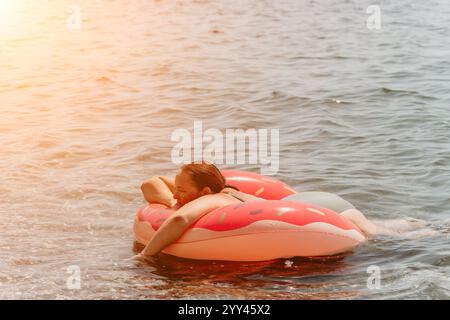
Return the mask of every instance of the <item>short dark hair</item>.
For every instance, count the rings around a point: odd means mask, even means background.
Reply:
[[[204,187],[208,187],[215,193],[219,193],[225,188],[226,184],[226,180],[220,171],[214,164],[202,161],[200,162],[194,162],[186,164],[181,167],[181,172],[189,174],[191,178],[196,185],[198,189],[203,189]]]

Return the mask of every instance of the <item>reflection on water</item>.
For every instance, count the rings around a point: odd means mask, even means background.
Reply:
[[[291,0],[199,1],[79,1],[81,30],[67,30],[71,1],[0,0],[0,230],[0,298],[103,299],[242,298],[307,299],[330,298],[449,298],[449,219],[450,115],[448,110],[449,26],[450,7],[448,1],[381,3],[382,29],[374,32],[365,28],[369,1],[295,1]],[[154,266],[128,260],[133,254],[133,217],[143,201],[139,191],[140,182],[154,174],[173,174],[177,168],[170,160],[172,131],[180,127],[191,130],[196,120],[203,120],[204,128],[280,128],[280,169],[277,177],[300,190],[318,190],[339,193],[373,219],[392,219],[409,216],[430,221],[437,234],[431,237],[377,238],[347,256],[324,259],[294,259],[255,264],[189,261],[161,255]],[[367,289],[368,267],[376,264],[381,270],[381,289]],[[69,265],[81,268],[81,290],[70,290],[67,286]],[[248,164],[229,167],[258,172],[260,167]]]
[[[209,298],[214,296],[218,298],[259,299],[310,299],[356,297],[361,294],[355,289],[344,288],[346,284],[340,281],[337,275],[345,272],[349,267],[345,261],[345,256],[338,256],[309,259],[301,258],[294,258],[287,260],[279,260],[259,262],[204,261],[183,259],[161,254],[151,263],[140,262],[139,265],[144,268],[153,267],[152,274],[168,281],[166,287],[173,298]],[[135,250],[140,250],[142,246],[135,245]],[[319,276],[322,281],[316,281]],[[336,287],[341,287],[337,292]]]

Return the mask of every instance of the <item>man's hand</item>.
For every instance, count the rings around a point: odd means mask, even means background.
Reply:
[[[134,256],[130,259],[127,260],[132,260],[137,261],[151,263],[155,263],[155,259],[151,256],[146,256],[141,253],[138,254]]]

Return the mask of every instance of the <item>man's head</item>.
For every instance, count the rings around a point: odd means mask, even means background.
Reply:
[[[175,186],[176,190],[174,194],[174,197],[180,205],[184,205],[189,202],[194,200],[204,195],[217,193],[222,191],[226,184],[225,179],[218,168],[215,165],[204,162],[192,163],[184,165],[180,168],[180,172],[175,176]]]

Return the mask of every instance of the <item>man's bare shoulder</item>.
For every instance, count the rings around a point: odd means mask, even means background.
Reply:
[[[234,203],[234,198],[233,198],[229,195],[222,193],[218,193],[216,194],[210,194],[202,196],[193,201],[194,202],[198,204],[214,204],[222,206]]]

